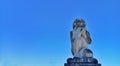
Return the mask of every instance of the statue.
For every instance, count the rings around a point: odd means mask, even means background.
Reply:
[[[64,64],[64,66],[100,66],[102,65],[98,63],[97,59],[93,58],[93,53],[88,47],[89,43],[90,45],[92,41],[90,35],[90,33],[86,30],[85,26],[86,27],[85,21],[82,19],[76,19],[73,24],[73,29],[70,33],[71,45],[71,50],[73,57],[74,58],[69,58],[67,59],[67,63]]]
[[[90,35],[88,31],[87,31],[85,27],[86,27],[85,21],[82,19],[76,19],[73,24],[73,31],[70,32],[71,44],[72,48],[71,49],[73,56],[76,57],[82,58],[84,55],[83,50],[88,48],[88,43],[89,45],[92,41],[90,37]],[[92,57],[92,54],[87,55],[90,57]]]

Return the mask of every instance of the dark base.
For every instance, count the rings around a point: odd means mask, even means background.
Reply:
[[[89,63],[65,63],[64,66],[101,66],[101,64],[97,64]]]
[[[69,58],[67,59],[67,63],[64,64],[64,66],[100,66],[102,65],[98,63],[97,59],[93,58],[77,58],[73,57],[75,58]]]

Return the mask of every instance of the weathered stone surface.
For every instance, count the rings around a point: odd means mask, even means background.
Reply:
[[[67,59],[67,63],[64,64],[64,66],[101,66],[101,64],[99,64],[97,59],[93,58],[93,52],[89,49],[88,48],[88,44],[90,44],[92,40],[91,40],[89,32],[87,31],[85,27],[86,27],[85,21],[82,19],[76,19],[73,24],[73,29],[70,33],[71,44],[72,46],[71,51],[72,49],[73,58],[69,58]]]

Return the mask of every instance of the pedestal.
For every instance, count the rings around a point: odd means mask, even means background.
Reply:
[[[67,63],[64,64],[64,66],[100,66],[102,65],[98,63],[97,59],[93,58],[77,58],[73,57],[75,58],[69,58],[67,59]]]

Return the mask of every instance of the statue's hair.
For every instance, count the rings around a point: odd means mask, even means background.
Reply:
[[[75,20],[73,24],[73,29],[74,29],[77,22],[79,22],[84,23],[83,27],[87,26],[86,25],[85,22],[82,18],[79,18],[75,19]]]

